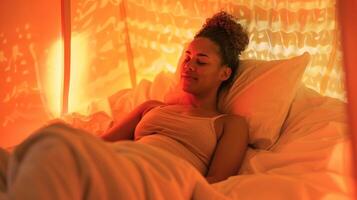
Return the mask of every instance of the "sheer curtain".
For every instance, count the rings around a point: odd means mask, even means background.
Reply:
[[[72,51],[84,54],[84,63],[78,62],[78,65],[82,65],[86,75],[85,85],[78,88],[88,87],[83,94],[84,101],[77,96],[77,101],[84,102],[90,99],[101,98],[128,87],[135,87],[144,79],[152,80],[161,71],[174,72],[184,44],[191,40],[195,33],[201,26],[205,19],[220,10],[225,10],[237,16],[246,28],[250,36],[250,44],[241,59],[261,59],[265,60],[289,58],[307,51],[312,55],[312,60],[303,78],[303,82],[309,87],[314,89],[324,95],[335,97],[345,100],[343,73],[341,65],[342,54],[340,49],[339,28],[336,19],[335,1],[300,0],[252,1],[248,0],[224,1],[183,0],[179,1],[136,0],[114,1],[83,1],[73,0],[72,4],[73,22],[72,32],[74,43],[84,37],[88,53],[82,53],[87,50],[76,50],[84,47],[80,42],[72,47]],[[108,83],[111,87],[107,87]]]
[[[89,115],[100,111],[111,115],[110,106],[107,99],[121,92],[147,84],[147,80],[152,81],[161,73],[175,73],[177,62],[185,43],[189,42],[206,18],[221,10],[225,10],[235,15],[246,28],[250,36],[250,44],[241,59],[260,59],[267,60],[288,58],[308,51],[312,56],[312,60],[303,78],[304,84],[322,94],[345,100],[344,77],[342,66],[342,54],[340,49],[339,26],[336,19],[335,0],[211,0],[182,0],[178,1],[158,0],[100,0],[96,1],[80,0],[70,0],[71,26],[71,59],[68,104],[68,111]],[[32,1],[14,0],[0,2],[1,19],[0,28],[0,105],[1,109],[0,126],[1,131],[0,140],[4,143],[16,143],[25,136],[22,132],[29,132],[49,120],[60,116],[62,103],[63,89],[63,45],[61,34],[61,0],[46,2],[42,0]],[[123,102],[122,108],[127,106],[128,102]],[[20,129],[18,124],[23,124]]]

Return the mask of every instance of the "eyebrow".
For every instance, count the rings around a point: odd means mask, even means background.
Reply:
[[[208,57],[208,55],[201,53],[196,54],[199,56]],[[187,50],[184,52],[191,55],[191,52]]]

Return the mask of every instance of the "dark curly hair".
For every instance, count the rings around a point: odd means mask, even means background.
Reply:
[[[220,89],[230,85],[234,78],[237,70],[239,66],[239,56],[245,49],[249,42],[248,36],[242,25],[237,22],[237,18],[230,14],[224,11],[221,11],[214,15],[210,18],[207,18],[206,23],[202,27],[196,34],[194,38],[200,37],[204,37],[209,39],[218,45],[219,47],[222,62],[223,66],[225,64],[230,68],[232,72],[230,77],[226,81],[222,82]]]

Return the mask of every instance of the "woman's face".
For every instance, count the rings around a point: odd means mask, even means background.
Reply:
[[[222,65],[221,57],[219,51],[219,47],[214,42],[207,38],[203,37],[198,37],[193,40],[189,45],[185,52],[184,59],[180,65],[180,81],[182,89],[186,92],[191,93],[197,95],[204,95],[212,92],[216,93],[221,83],[229,78],[231,71],[226,65]]]

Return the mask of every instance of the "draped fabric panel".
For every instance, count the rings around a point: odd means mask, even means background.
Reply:
[[[357,91],[355,88],[357,84],[357,80],[355,76],[357,72],[355,65],[357,62],[356,52],[357,50],[357,28],[355,20],[357,17],[357,5],[356,1],[342,1],[338,2],[339,16],[339,21],[341,22],[343,51],[344,53],[344,68],[346,72],[346,84],[348,91],[348,111],[350,124],[349,131],[351,136],[352,146],[352,153],[354,156],[352,157],[354,172],[354,184],[357,185],[357,170],[356,172],[357,164],[357,113]],[[357,200],[357,191],[355,186],[354,188],[354,196]]]
[[[335,0],[261,0],[257,1],[241,0],[223,0],[219,1],[207,0],[184,0],[178,1],[156,0],[102,0],[96,1],[70,0],[71,29],[71,59],[68,98],[68,112],[89,115],[99,111],[112,115],[107,98],[123,90],[137,87],[145,80],[152,80],[161,72],[174,73],[184,45],[189,42],[202,25],[205,19],[220,10],[225,10],[235,15],[246,28],[251,39],[247,50],[242,54],[241,59],[260,59],[267,60],[288,58],[308,51],[313,57],[303,78],[304,84],[322,94],[345,100],[344,77],[342,66],[342,54],[340,48],[340,29],[336,19]],[[61,0],[52,1],[36,0],[31,2],[24,0],[5,0],[0,3],[0,85],[1,89],[0,94],[0,146],[11,146],[22,140],[30,130],[34,129],[47,121],[60,116],[62,107],[64,73],[63,66],[63,42],[61,34]]]

